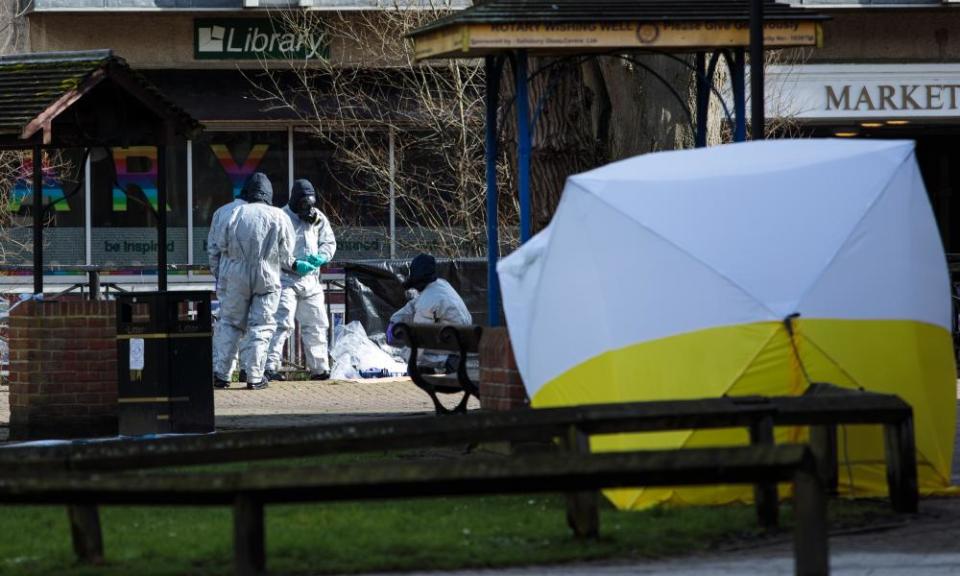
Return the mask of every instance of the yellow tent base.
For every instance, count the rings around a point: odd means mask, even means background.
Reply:
[[[807,375],[811,381],[898,395],[914,407],[920,490],[923,495],[960,495],[960,488],[949,486],[956,420],[956,376],[950,334],[941,327],[913,321],[875,320],[801,319],[794,323],[796,353],[782,322],[764,322],[708,329],[637,344],[602,354],[577,366],[544,385],[531,399],[535,408],[599,403],[701,398],[728,395],[798,395],[807,388]],[[880,426],[843,426],[838,429],[838,453],[840,457],[840,491],[857,496],[882,497],[887,494],[882,430]],[[745,430],[703,430],[594,437],[590,443],[594,452],[741,445],[749,443]],[[619,508],[644,508],[657,503],[701,505],[750,501],[752,495],[749,487],[720,487],[697,488],[627,489],[607,491],[608,496]],[[776,429],[776,442],[802,442],[807,438],[805,429],[793,427]]]

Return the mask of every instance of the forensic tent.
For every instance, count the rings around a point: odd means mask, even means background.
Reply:
[[[949,487],[955,427],[956,373],[952,355],[949,282],[944,252],[910,141],[810,140],[763,141],[643,155],[570,177],[551,225],[498,265],[506,316],[517,364],[534,407],[741,395],[799,395],[814,381],[899,395],[914,407],[920,490],[926,495]],[[881,427],[847,426],[838,429],[840,491],[859,496],[883,496],[887,492]],[[594,437],[594,451],[690,447],[749,442],[742,429]],[[620,508],[636,508],[658,503],[720,503],[750,499],[750,490],[739,487],[625,490],[607,493]],[[777,442],[806,440],[805,429],[777,428]]]

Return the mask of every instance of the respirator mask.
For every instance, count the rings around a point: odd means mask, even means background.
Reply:
[[[312,225],[317,224],[320,220],[320,211],[315,207],[316,199],[314,195],[305,195],[297,203],[296,215],[304,222]]]

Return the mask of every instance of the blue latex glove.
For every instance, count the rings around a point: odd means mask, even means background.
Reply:
[[[301,260],[297,260],[294,265],[294,269],[300,276],[304,276],[313,272],[319,268],[307,261]]]
[[[394,323],[390,322],[387,327],[386,332],[386,342],[390,345],[394,345],[394,338],[393,333]]]
[[[307,261],[314,266],[318,268],[326,264],[328,261],[326,258],[318,253],[319,254],[312,254],[307,256]]]

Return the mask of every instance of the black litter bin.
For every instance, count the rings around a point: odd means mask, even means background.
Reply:
[[[139,435],[161,433],[206,433],[214,430],[210,293],[199,291],[153,292],[123,294],[117,297],[118,401],[119,430],[121,435]]]

